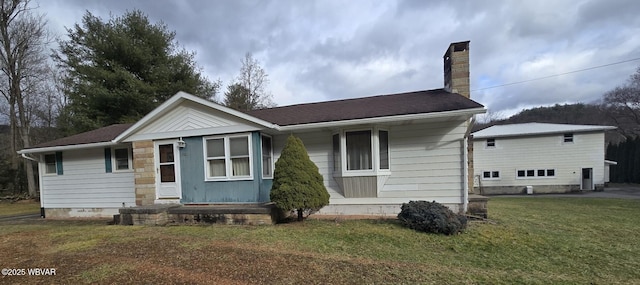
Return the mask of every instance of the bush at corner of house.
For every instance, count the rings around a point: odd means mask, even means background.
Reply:
[[[467,222],[466,216],[455,213],[445,206],[434,201],[433,202],[421,201],[411,201],[408,203],[403,203],[398,218],[403,225],[417,231],[440,234],[451,235],[461,232],[466,228]]]

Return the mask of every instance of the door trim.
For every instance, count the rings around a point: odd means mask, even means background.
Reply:
[[[594,190],[594,183],[593,172],[593,168],[581,168],[580,175],[581,186],[581,190],[589,191]],[[588,171],[589,175],[589,178],[587,179],[583,178],[585,177],[585,171]],[[586,185],[589,187],[585,187],[585,182],[586,179],[589,183],[590,181],[590,185]]]
[[[154,141],[154,166],[156,175],[155,176],[155,204],[176,203],[180,203],[182,196],[181,182],[180,163],[180,151],[178,145],[178,139],[171,139],[167,140],[162,140]],[[173,144],[174,166],[175,183],[176,191],[176,197],[160,197],[161,180],[160,173],[160,168],[159,145],[165,145],[168,144]]]

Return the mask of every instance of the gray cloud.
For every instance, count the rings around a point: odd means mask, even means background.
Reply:
[[[129,10],[140,9],[154,21],[163,21],[186,48],[197,52],[196,61],[212,79],[221,78],[226,85],[236,76],[244,52],[252,52],[270,75],[272,94],[279,105],[437,88],[442,88],[442,55],[450,42],[471,40],[471,76],[472,90],[547,76],[640,57],[640,17],[640,5],[636,0],[524,1],[366,1],[196,1],[142,0],[136,1],[114,0],[110,1],[50,0],[40,2],[40,9],[47,13],[51,30],[64,36],[63,26],[69,27],[80,21],[85,9],[106,20],[110,14],[120,15]],[[474,91],[471,96],[491,109],[513,112],[520,108],[558,103],[589,102],[596,100],[605,92],[624,82],[640,63],[636,61],[624,64],[498,88]]]

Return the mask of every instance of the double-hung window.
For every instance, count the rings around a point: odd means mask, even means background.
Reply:
[[[45,156],[44,154],[45,168],[45,174],[55,174],[57,173],[56,158],[55,154],[46,154]]]
[[[131,157],[131,152],[130,148],[115,148],[113,153],[114,153],[113,159],[115,167],[115,171],[123,171],[130,170],[132,162]]]
[[[49,175],[62,175],[63,173],[62,162],[62,152],[57,152],[53,154],[45,154],[43,158],[44,162],[44,174]]]
[[[252,168],[250,134],[243,135],[205,138],[205,155],[206,159],[205,166],[207,180],[215,180],[252,179]]]
[[[366,130],[364,131],[358,131],[346,132],[346,144],[347,166],[347,170],[371,170],[373,166],[372,159],[372,147],[371,130]]]
[[[389,146],[389,131],[372,128],[372,129],[345,131],[340,134],[334,134],[332,138],[333,148],[333,168],[334,172],[342,172],[343,174],[352,173],[352,174],[368,172],[390,171]]]

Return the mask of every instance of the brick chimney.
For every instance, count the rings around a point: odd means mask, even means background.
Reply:
[[[470,83],[469,60],[469,45],[470,41],[451,43],[444,56],[444,89],[450,92],[460,94],[470,99]]]

